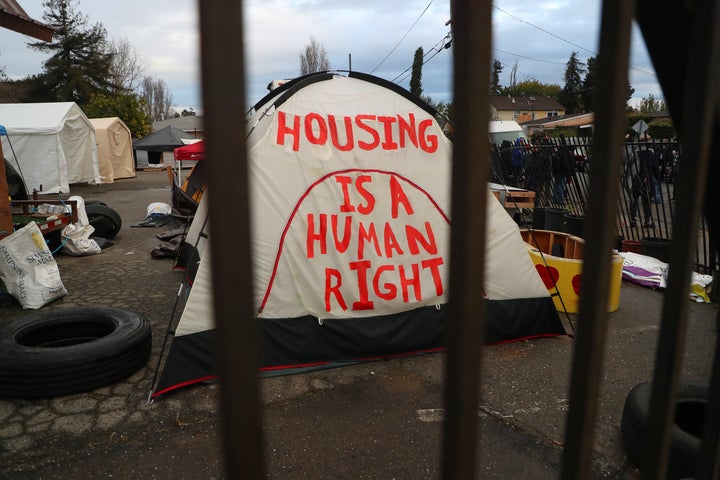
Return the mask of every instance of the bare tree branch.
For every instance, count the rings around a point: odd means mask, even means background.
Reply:
[[[145,68],[143,61],[139,56],[134,48],[127,39],[117,39],[110,42],[109,49],[113,57],[110,71],[110,75],[114,84],[128,91],[138,91],[142,83],[142,78]]]
[[[161,79],[156,79],[152,77],[144,77],[142,84],[142,91],[141,95],[145,101],[146,114],[154,121],[164,120],[171,117],[172,95],[168,89],[166,83]]]
[[[311,37],[310,42],[299,55],[300,61],[300,71],[301,75],[307,75],[307,74],[329,70],[330,66],[325,48],[313,37]]]

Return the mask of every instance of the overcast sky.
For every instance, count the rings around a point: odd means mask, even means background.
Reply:
[[[359,2],[328,0],[246,0],[244,44],[247,52],[247,100],[251,105],[265,94],[267,84],[274,79],[291,78],[299,74],[299,55],[312,36],[325,47],[332,69],[348,69],[351,56],[352,69],[377,75],[407,87],[414,51],[423,46],[426,60],[422,78],[423,92],[437,101],[451,101],[452,49],[441,48],[450,29],[445,24],[450,17],[449,0],[366,0]],[[574,50],[582,61],[597,53],[601,0],[556,1],[496,0],[493,7],[494,55],[504,66],[500,83],[507,86],[512,66],[517,62],[517,81],[533,79],[562,86],[565,65]],[[176,106],[201,111],[200,93],[197,0],[125,0],[121,3],[98,0],[80,0],[78,10],[88,16],[89,23],[103,23],[110,39],[125,39],[133,46],[145,65],[145,74],[166,81]],[[31,38],[0,28],[0,64],[10,78],[16,79],[41,72],[45,56],[26,47]],[[651,94],[660,99],[662,95],[638,30],[634,27],[631,58],[630,82],[635,91],[635,102]],[[20,4],[32,18],[42,21],[43,12],[41,0],[20,0]],[[232,61],[232,49],[228,49],[228,61]]]

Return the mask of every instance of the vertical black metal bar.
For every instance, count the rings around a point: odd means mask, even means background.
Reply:
[[[490,143],[488,133],[489,87],[491,52],[492,0],[473,1],[467,0],[453,0],[452,5],[454,60],[454,101],[457,119],[454,140],[451,207],[452,229],[450,257],[450,297],[449,301],[445,397],[445,413],[442,471],[444,480],[474,479],[476,462],[480,359],[480,350],[484,340],[485,310],[481,292],[483,288],[486,226],[487,186],[489,167]]]
[[[696,480],[714,480],[720,478],[720,336],[717,336],[711,375],[709,400],[705,412],[705,423],[703,431],[703,437],[698,456],[698,465],[696,475]],[[716,326],[720,325],[720,310],[717,311],[716,318]]]
[[[703,0],[693,5],[693,24],[692,35],[686,45],[688,55],[682,103],[683,109],[680,136],[684,151],[682,173],[679,180],[677,200],[678,211],[685,213],[676,217],[670,252],[670,270],[661,319],[645,448],[641,470],[641,478],[655,480],[665,478],[667,468],[670,433],[674,422],[675,396],[681,371],[687,325],[688,299],[692,262],[697,240],[697,224],[704,195],[713,120],[715,94],[712,81],[713,64],[718,53],[719,13],[717,0]]]
[[[259,395],[260,337],[253,309],[251,260],[249,238],[248,177],[245,126],[242,120],[238,123],[238,117],[246,111],[245,104],[242,2],[235,0],[199,1],[201,41],[201,73],[207,158],[212,159],[208,165],[208,198],[212,221],[210,239],[215,320],[215,346],[220,385],[220,407],[226,477],[230,479],[263,479],[263,449]]]
[[[590,475],[595,424],[602,372],[604,349],[607,332],[607,313],[610,283],[611,255],[619,185],[617,179],[621,159],[618,153],[622,148],[625,120],[625,105],[631,26],[634,2],[623,0],[604,0],[602,8],[600,50],[598,58],[598,93],[595,137],[592,142],[594,166],[591,177],[586,246],[583,262],[583,291],[592,293],[581,297],[570,392],[570,402],[566,425],[562,478],[569,480],[587,479]]]

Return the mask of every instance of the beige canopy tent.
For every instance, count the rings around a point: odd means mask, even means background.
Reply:
[[[136,176],[134,165],[131,132],[125,123],[118,117],[108,117],[89,119],[95,130],[97,145],[99,169],[104,183],[109,183],[116,179],[125,178],[132,178]]]

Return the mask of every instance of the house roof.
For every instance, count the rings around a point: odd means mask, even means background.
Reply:
[[[187,132],[203,131],[203,117],[200,115],[191,115],[187,116],[183,116],[160,121],[153,122],[152,126],[155,131],[159,130],[168,126],[171,126],[180,130]]]
[[[54,30],[46,25],[35,20],[29,17],[22,7],[14,0],[0,0],[0,26],[16,32],[24,34],[43,41],[51,41]]]
[[[490,96],[490,102],[491,106],[498,110],[565,110],[565,107],[561,105],[558,101],[551,97],[539,96],[521,96],[517,97],[498,95]]]
[[[171,126],[166,127],[154,132],[147,136],[133,142],[133,148],[137,150],[156,151],[172,151],[176,148],[187,144],[182,139],[194,139],[195,137],[181,130]]]
[[[571,114],[552,117],[548,117],[522,122],[520,122],[520,125],[525,126],[536,127],[540,126],[547,127],[555,124],[560,125],[572,120],[580,120],[584,118],[586,121],[592,123],[594,119],[594,113],[582,113],[578,114]]]

